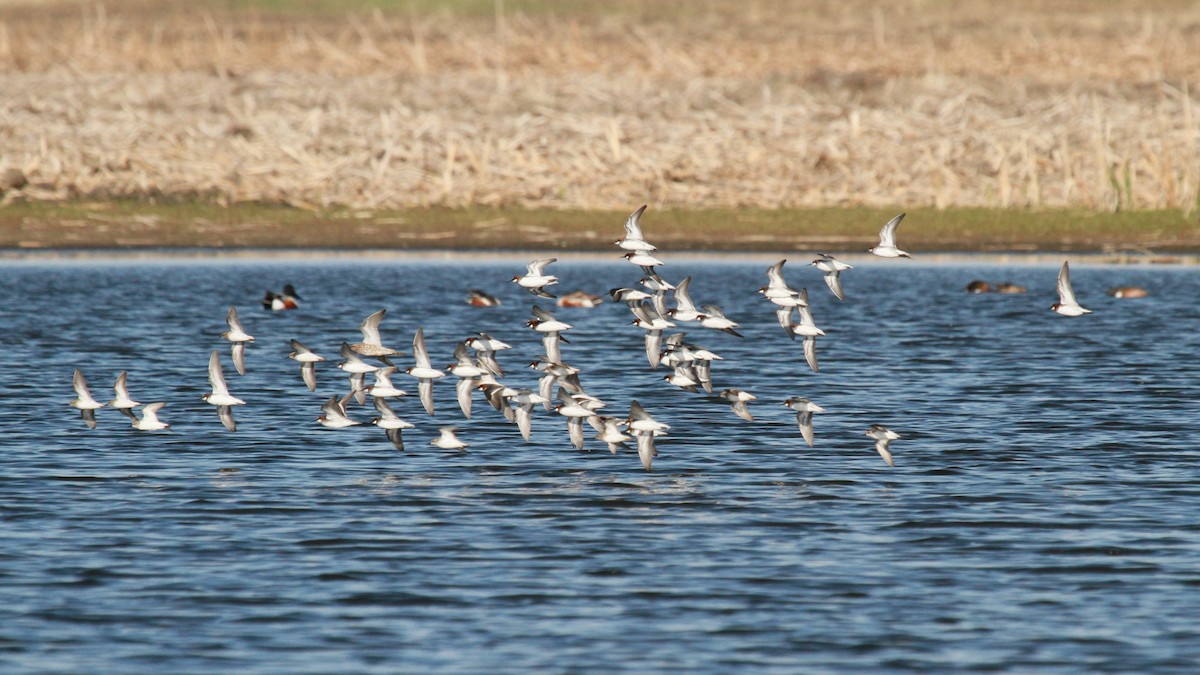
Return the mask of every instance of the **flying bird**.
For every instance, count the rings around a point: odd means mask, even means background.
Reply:
[[[138,418],[135,416],[131,424],[132,427],[139,430],[149,431],[164,430],[171,426],[158,418],[157,413],[161,408],[165,406],[165,402],[154,402],[146,405],[142,410],[142,417]]]
[[[749,410],[747,405],[749,401],[757,400],[757,396],[743,390],[731,388],[720,392],[719,396],[724,399],[730,402],[733,412],[741,418],[747,421],[755,421]]]
[[[315,391],[316,385],[316,378],[315,363],[325,361],[325,357],[319,355],[312,351],[296,340],[292,338],[290,345],[293,351],[287,356],[301,364],[301,375],[304,382],[310,391]]]
[[[256,339],[245,331],[240,321],[235,307],[231,306],[225,320],[231,330],[222,333],[222,337],[231,342],[231,356],[235,367],[240,375],[245,375],[245,347],[247,342],[252,342]]]
[[[126,371],[122,371],[118,377],[114,385],[115,398],[107,404],[109,406],[119,410],[133,421],[138,420],[132,409],[142,404],[131,399],[127,387],[127,375]]]
[[[545,274],[545,267],[557,261],[556,257],[536,260],[528,264],[526,274],[514,276],[511,280],[538,297],[554,299],[555,296],[544,290],[545,286],[558,284],[558,277]]]
[[[434,415],[433,388],[433,380],[444,377],[446,373],[440,370],[433,368],[427,350],[423,332],[423,328],[419,327],[414,337],[413,344],[413,353],[417,365],[406,368],[405,372],[419,381],[418,388],[420,399],[425,409],[430,415]]]
[[[80,369],[76,368],[74,372],[73,379],[73,387],[78,397],[68,404],[80,410],[82,417],[89,429],[96,429],[95,411],[105,406],[94,398]]]
[[[619,247],[625,250],[632,251],[653,251],[657,248],[645,240],[640,225],[640,218],[646,209],[648,205],[643,205],[631,214],[626,221],[624,226],[626,234],[624,238],[613,242]]]
[[[890,258],[902,257],[911,258],[910,254],[897,248],[896,239],[896,229],[906,214],[902,213],[887,222],[880,231],[880,244],[867,251],[881,257]]]
[[[875,439],[875,449],[889,466],[894,466],[893,458],[889,448],[890,442],[897,439],[902,438],[899,434],[882,425],[875,425],[871,426],[864,434]]]
[[[813,412],[825,412],[825,409],[803,397],[791,397],[782,404],[796,411],[796,420],[802,436],[809,447],[814,447]]]
[[[348,346],[355,352],[363,356],[380,358],[400,355],[404,352],[389,347],[383,346],[379,327],[387,309],[381,309],[365,318],[359,327],[363,337],[362,341]]]
[[[1061,315],[1074,317],[1092,313],[1092,311],[1084,308],[1078,304],[1070,279],[1068,262],[1064,261],[1059,273],[1057,283],[1057,289],[1059,297],[1059,302],[1052,304],[1051,309]]]
[[[348,417],[346,407],[354,392],[350,392],[340,399],[337,395],[333,395],[321,407],[323,414],[316,418],[317,422],[328,428],[344,428],[350,426],[360,425],[362,423]]]
[[[402,429],[413,428],[412,424],[399,417],[390,407],[385,398],[374,398],[374,405],[380,415],[372,419],[372,424],[384,429],[389,440],[397,451],[405,451],[402,435]]]
[[[827,253],[819,253],[819,258],[809,263],[824,273],[824,280],[837,299],[844,301],[845,298],[840,279],[840,273],[845,270],[853,269],[852,266],[842,262]]]
[[[464,450],[470,445],[463,442],[456,436],[455,432],[458,428],[451,426],[439,427],[440,434],[438,438],[431,440],[430,444],[439,448],[449,450]]]
[[[217,407],[217,411],[223,425],[231,432],[236,431],[236,423],[232,415],[232,406],[244,405],[245,401],[230,394],[224,377],[219,355],[217,350],[213,350],[210,357],[208,373],[212,391],[201,396],[206,402]]]

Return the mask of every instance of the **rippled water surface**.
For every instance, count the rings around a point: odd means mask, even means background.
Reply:
[[[582,383],[621,417],[635,398],[672,429],[650,474],[632,452],[613,456],[589,434],[587,452],[572,449],[560,416],[538,409],[530,443],[477,396],[473,420],[462,419],[450,381],[438,382],[432,419],[412,396],[394,407],[414,425],[400,454],[373,425],[328,431],[315,423],[322,401],[348,385],[333,363],[341,340],[357,341],[359,321],[384,307],[383,340],[410,353],[412,334],[422,325],[436,366],[447,365],[456,341],[483,330],[514,345],[500,357],[510,386],[535,386],[537,374],[525,366],[542,352],[537,336],[524,325],[533,298],[508,281],[526,262],[318,260],[7,263],[0,269],[6,367],[0,370],[5,406],[0,473],[0,670],[7,672],[313,672],[384,671],[555,672],[948,670],[1194,672],[1200,662],[1200,453],[1197,449],[1200,273],[1193,269],[1075,266],[1075,290],[1095,314],[1071,320],[1051,313],[1057,267],[863,263],[843,276],[848,300],[839,304],[803,259],[784,268],[789,281],[812,292],[821,373],[812,373],[760,294],[770,257],[754,262],[671,261],[663,274],[675,281],[692,274],[695,300],[720,304],[743,326],[744,340],[692,326],[687,335],[725,357],[714,367],[714,384],[756,393],[753,424],[735,417],[723,400],[672,388],[646,363],[640,331],[623,305],[554,311],[574,326],[562,356],[583,370]],[[68,405],[76,366],[106,402],[117,373],[126,369],[134,399],[166,402],[167,432],[137,432],[120,413],[104,408],[93,432]],[[625,263],[562,261],[551,267],[564,291],[634,285],[641,272]],[[237,433],[227,433],[205,401],[207,359],[219,348],[232,392],[243,399]],[[245,377],[234,373],[220,335],[231,303],[254,336]],[[330,357],[310,394],[287,355],[291,337]],[[816,448],[806,448],[783,399],[805,395],[829,410],[816,416]],[[272,313],[258,307],[262,292],[291,282],[306,299],[300,310]],[[884,465],[863,431],[876,422],[897,430],[895,469]],[[967,295],[962,287],[975,277],[1027,285],[1026,295]],[[456,424],[470,451],[453,454],[427,445],[445,424]],[[500,294],[503,307],[476,310],[461,301],[470,286]],[[1146,300],[1113,300],[1102,290],[1127,283],[1149,288]],[[351,406],[351,416],[369,421],[374,409]],[[414,381],[400,373],[395,383],[415,393]]]

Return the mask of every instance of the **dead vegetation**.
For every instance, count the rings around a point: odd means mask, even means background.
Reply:
[[[364,209],[471,205],[623,210],[642,202],[677,208],[867,206],[1071,207],[1104,210],[1175,209],[1188,216],[1200,200],[1196,75],[1200,70],[1200,9],[1190,3],[1063,3],[821,2],[779,14],[776,3],[723,0],[682,4],[653,2],[546,4],[496,1],[493,12],[470,14],[399,9],[284,14],[235,4],[121,2],[0,5],[0,171],[19,171],[24,180],[4,192],[4,200],[85,198],[190,199]]]

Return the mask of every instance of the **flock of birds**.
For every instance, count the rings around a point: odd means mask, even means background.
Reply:
[[[572,326],[535,304],[526,326],[540,334],[545,354],[531,364],[540,374],[537,388],[513,388],[500,381],[504,374],[496,356],[511,346],[483,332],[456,344],[453,363],[445,369],[434,368],[420,327],[412,340],[413,364],[402,371],[416,380],[419,399],[427,414],[434,415],[433,382],[448,377],[457,378],[456,391],[460,411],[469,420],[477,391],[529,441],[533,411],[540,406],[565,418],[570,441],[575,448],[583,450],[585,421],[613,454],[629,449],[626,442],[633,441],[643,467],[649,472],[657,452],[655,439],[667,434],[670,425],[657,420],[635,399],[625,416],[606,415],[607,402],[587,393],[578,369],[563,359],[561,345]],[[717,305],[696,305],[689,294],[690,276],[672,285],[658,273],[657,248],[645,239],[639,222],[647,206],[640,207],[625,221],[625,236],[615,242],[629,262],[642,268],[641,288],[625,287],[609,290],[612,301],[626,304],[634,317],[632,323],[644,331],[645,354],[651,368],[669,367],[665,382],[682,390],[713,392],[711,367],[721,356],[689,339],[684,331],[666,332],[686,323],[740,337],[737,323],[726,317]],[[415,426],[398,415],[390,403],[408,395],[391,381],[401,369],[392,361],[405,353],[383,344],[380,326],[387,310],[379,309],[361,322],[361,342],[340,344],[338,368],[348,377],[348,392],[327,399],[316,422],[335,430],[365,424],[347,412],[352,400],[363,406],[369,396],[377,415],[369,422],[383,429],[396,450],[404,450],[403,430]],[[819,372],[815,340],[826,333],[815,324],[806,288],[794,289],[784,279],[784,259],[767,269],[767,284],[757,289],[773,306],[779,325],[791,339],[801,338],[806,362],[814,372]],[[141,403],[130,398],[125,371],[114,382],[115,399],[103,404],[94,397],[82,372],[77,368],[72,379],[77,398],[71,402],[89,428],[96,428],[96,410],[108,407],[127,415],[134,430],[159,431],[170,427],[157,416],[166,402]],[[580,292],[557,297],[548,291],[559,279],[547,271],[555,257],[531,261],[525,272],[511,280],[537,298],[552,299],[560,307],[593,307],[603,299]],[[207,371],[212,390],[202,396],[230,432],[238,429],[232,410],[246,402],[230,393],[219,350],[212,350]],[[245,375],[245,349],[255,339],[244,327],[234,306],[225,315],[229,329],[220,336],[230,344],[231,363],[239,374]],[[794,411],[799,431],[809,448],[814,446],[813,415],[826,410],[805,397],[792,396],[781,403]],[[311,392],[317,389],[317,365],[327,360],[293,338],[289,357],[300,364],[301,379]],[[1092,312],[1080,306],[1072,289],[1068,264],[1064,261],[1058,276],[1059,301],[1050,308],[1060,315],[1075,317]],[[839,301],[845,298],[840,275],[853,267],[824,253],[809,264],[822,272],[828,288]],[[867,251],[882,258],[912,258],[897,246],[896,231],[905,214],[900,214],[882,226],[879,244]],[[877,423],[864,432],[887,465],[895,466],[890,446],[901,435]],[[758,397],[740,388],[726,388],[717,393],[741,419],[754,420],[748,405]],[[268,290],[261,304],[274,311],[298,308],[301,298],[290,284],[280,293]],[[460,452],[469,446],[458,437],[455,426],[442,426],[431,446]],[[471,289],[467,304],[484,307],[500,304],[497,298],[481,290]]]

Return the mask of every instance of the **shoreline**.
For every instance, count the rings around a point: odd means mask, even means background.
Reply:
[[[562,261],[595,263],[620,261],[619,250],[612,253],[591,250],[567,251],[543,248],[487,249],[450,248],[421,250],[286,248],[162,248],[116,249],[91,248],[69,249],[0,249],[0,264],[93,263],[143,262],[150,263],[263,262],[310,261],[332,263],[361,261],[411,263],[523,261],[538,257],[555,257]],[[1066,258],[1074,264],[1178,268],[1200,266],[1200,254],[1156,255],[1121,255],[1092,251],[1068,252],[978,252],[967,251],[918,253],[911,261],[883,259],[865,253],[841,253],[838,258],[857,266],[886,265],[964,265],[1009,266],[1059,265]],[[781,256],[799,263],[814,253],[792,249],[776,251],[704,251],[686,250],[663,253],[673,261],[695,263],[739,264],[772,261]]]

